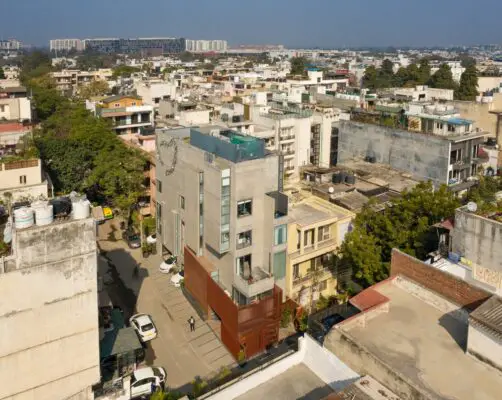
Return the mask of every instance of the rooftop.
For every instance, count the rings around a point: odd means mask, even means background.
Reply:
[[[470,314],[470,323],[480,326],[491,333],[499,338],[502,338],[502,298],[494,295]]]
[[[502,385],[502,376],[499,372],[465,353],[464,349],[467,341],[467,325],[450,315],[438,310],[407,291],[397,280],[393,279],[373,286],[372,290],[389,299],[389,310],[366,319],[365,324],[351,323],[351,319],[344,321],[331,331],[326,338],[325,346],[337,354],[336,330],[349,338],[387,366],[395,373],[404,375],[413,386],[428,394],[433,399],[447,400],[459,399],[499,399]],[[361,314],[352,318],[353,323]]]
[[[303,197],[301,200],[295,202],[294,196],[290,196],[291,201],[288,212],[289,220],[303,227],[327,220],[334,219],[342,219],[352,217],[352,213],[340,207],[312,195]]]
[[[328,386],[304,364],[301,363],[292,367],[281,374],[266,382],[254,388],[242,395],[236,398],[236,400],[247,400],[264,399],[285,400],[297,399],[310,400],[319,400],[324,398],[334,391]]]

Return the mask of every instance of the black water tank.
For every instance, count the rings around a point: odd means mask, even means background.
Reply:
[[[347,175],[347,173],[343,171],[339,173],[340,179],[340,183],[344,183]]]
[[[341,178],[339,173],[334,173],[336,174],[333,174],[332,178],[332,182],[336,184],[342,183],[341,182]]]
[[[376,163],[376,157],[374,156],[370,156],[368,161],[371,163]]]
[[[346,176],[345,183],[353,185],[354,183],[355,185],[355,176],[351,174],[350,174]]]
[[[53,212],[54,216],[59,217],[64,217],[70,215],[70,214],[72,210],[72,205],[71,200],[67,197],[62,197],[54,199],[53,199],[48,202],[53,206]]]

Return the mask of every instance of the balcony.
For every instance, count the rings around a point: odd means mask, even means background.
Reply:
[[[253,297],[273,289],[274,285],[274,277],[263,269],[259,267],[255,267],[248,276],[236,275],[234,277],[234,285],[236,289],[248,298]]]
[[[279,138],[281,142],[291,142],[295,140],[295,135],[283,135],[285,136],[280,136]]]
[[[470,162],[469,158],[463,158],[465,159],[453,160],[452,165],[453,170],[459,170],[464,169],[470,167]]]
[[[276,219],[284,217],[288,215],[288,200],[289,202],[288,196],[283,193],[279,191],[275,191],[273,192],[267,193],[268,196],[274,199],[274,218]]]
[[[296,286],[304,284],[313,280],[314,274],[317,274],[317,280],[320,281],[324,280],[333,276],[333,275],[332,271],[328,268],[317,269],[314,273],[310,272],[306,274],[294,277],[293,278],[293,286]]]

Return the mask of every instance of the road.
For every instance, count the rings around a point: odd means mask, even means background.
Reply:
[[[158,337],[148,344],[145,361],[147,365],[155,365],[165,367],[168,376],[167,383],[170,388],[186,392],[191,390],[191,383],[196,376],[205,377],[214,375],[224,366],[234,366],[234,361],[217,336],[198,315],[179,288],[175,288],[170,282],[171,275],[159,273],[160,256],[151,256],[144,260],[139,250],[130,250],[123,241],[100,240],[99,244],[103,255],[108,261],[108,270],[104,281],[113,303],[123,308],[126,319],[133,313],[139,312],[151,315],[158,330]],[[191,333],[187,321],[191,315],[196,321],[196,329]],[[134,268],[139,264],[139,274],[134,274]]]

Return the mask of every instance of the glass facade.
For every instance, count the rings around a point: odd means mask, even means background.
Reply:
[[[150,50],[156,50],[163,53],[180,53],[186,51],[186,39],[182,38],[148,38],[126,39],[113,38],[109,39],[85,39],[85,46],[86,50],[90,50],[99,53],[113,53],[124,54],[139,53]]]
[[[220,252],[225,252],[229,250],[230,246],[230,170],[228,169],[222,171],[221,186],[221,222],[220,231],[221,235],[220,244]]]
[[[273,258],[273,274],[275,279],[281,279],[285,277],[286,275],[286,251],[280,251],[282,252],[274,253]]]
[[[281,225],[274,228],[274,244],[275,246],[284,244],[287,240],[287,225]]]

